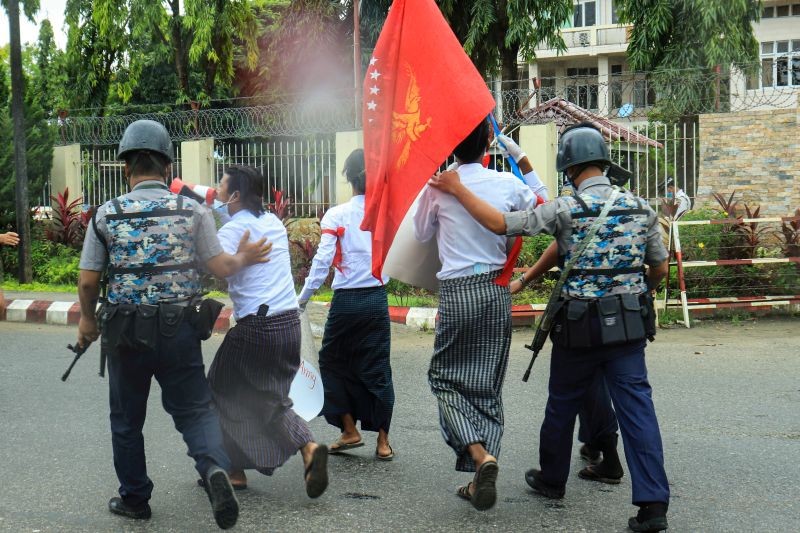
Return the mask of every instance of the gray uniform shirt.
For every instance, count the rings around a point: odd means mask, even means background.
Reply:
[[[224,252],[218,240],[213,215],[208,209],[189,198],[183,198],[184,206],[190,207],[194,211],[193,220],[195,251],[201,267],[209,260]],[[98,238],[90,222],[86,232],[79,265],[80,269],[100,272],[105,270],[108,260],[108,253],[106,248]],[[161,181],[151,180],[138,183],[130,193],[122,197],[134,201],[146,201],[157,200],[165,196],[169,192],[167,187]],[[110,200],[98,208],[96,219],[98,232],[108,241],[109,237],[105,218],[106,214],[116,212]],[[155,184],[161,185],[156,188],[150,188]]]
[[[558,244],[559,254],[563,255],[569,248],[572,231],[571,203],[564,197],[558,197],[553,200],[535,208],[531,207],[524,211],[504,213],[508,236],[523,235],[535,235],[541,233],[546,233],[555,236]],[[668,258],[668,253],[662,239],[662,233],[656,213],[643,201],[643,206],[648,210],[645,263],[652,266],[658,265]],[[613,189],[608,179],[604,175],[586,179],[580,184],[577,193],[589,192],[593,195],[605,199],[609,197]]]

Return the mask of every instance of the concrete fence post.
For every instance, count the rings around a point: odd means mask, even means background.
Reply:
[[[214,138],[205,138],[197,140],[181,142],[181,179],[188,183],[213,187],[215,186],[214,151]]]
[[[519,130],[519,137],[520,145],[527,155],[534,169],[548,189],[548,194],[551,199],[558,195],[556,164],[556,157],[558,141],[558,136],[555,123],[551,122],[546,124],[534,125],[522,125]]]
[[[346,159],[352,151],[359,148],[363,148],[363,132],[360,130],[353,131],[337,132],[335,149],[336,151],[335,170],[336,174],[335,189],[333,196],[337,205],[342,204],[350,200],[352,194],[351,187],[342,173]]]
[[[68,188],[70,192],[69,199],[75,199],[83,195],[82,187],[80,157],[80,144],[73,144],[64,146],[55,146],[53,150],[53,156],[51,170],[51,194],[56,195]]]

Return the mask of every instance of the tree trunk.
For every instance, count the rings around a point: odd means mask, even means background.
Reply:
[[[170,22],[170,27],[172,39],[173,56],[178,82],[178,90],[186,97],[190,99],[188,63],[188,52],[182,31],[181,18],[179,11],[179,2],[171,2],[172,10],[172,16]]]
[[[16,184],[15,192],[16,198],[16,231],[20,236],[19,251],[19,264],[18,279],[20,283],[32,283],[30,216],[28,197],[28,183],[26,157],[26,143],[24,117],[23,92],[24,91],[21,52],[19,16],[19,7],[18,0],[9,0],[8,5],[8,14],[10,26],[10,63],[12,94],[11,106],[12,112],[14,147],[14,157]]]

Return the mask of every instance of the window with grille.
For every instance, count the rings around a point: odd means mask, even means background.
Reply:
[[[800,40],[761,42],[760,71],[760,88],[779,87],[789,87],[800,86]],[[747,84],[749,89],[759,89],[755,84],[751,82]]]
[[[573,27],[587,27],[596,25],[596,1],[576,0],[574,5],[573,22]]]

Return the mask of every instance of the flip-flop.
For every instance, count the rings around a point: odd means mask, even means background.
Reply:
[[[328,452],[330,454],[337,454],[345,451],[364,446],[363,438],[357,442],[349,443],[345,443],[340,440],[338,440],[331,445]]]
[[[311,460],[305,470],[304,477],[307,495],[311,498],[316,498],[322,495],[328,486],[328,475],[327,466],[328,448],[324,445],[319,445],[312,454]]]
[[[388,445],[391,452],[387,455],[381,455],[377,452],[377,448],[375,455],[378,460],[385,461],[391,461],[393,460],[395,455],[393,449],[391,445]]]
[[[499,471],[498,465],[496,461],[485,461],[478,469],[473,480],[474,487],[474,491],[470,500],[474,508],[480,511],[488,510],[495,505],[497,496],[496,487],[495,486]]]

